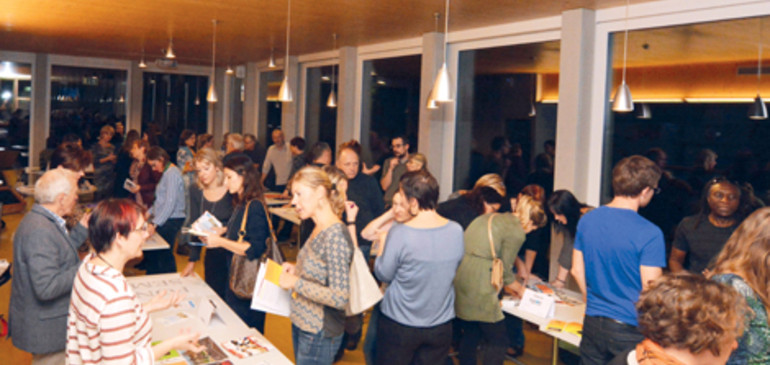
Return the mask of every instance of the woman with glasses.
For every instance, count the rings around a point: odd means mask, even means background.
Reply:
[[[714,178],[706,183],[703,189],[700,211],[697,215],[686,217],[680,222],[676,230],[669,260],[669,267],[673,273],[685,270],[695,273],[702,273],[715,256],[720,252],[727,241],[743,219],[745,208],[741,209],[742,203],[746,200],[737,184],[722,178]]]
[[[164,292],[146,303],[140,303],[122,273],[126,263],[130,260],[142,256],[142,244],[149,236],[148,225],[144,218],[144,209],[137,204],[125,199],[108,199],[98,204],[89,219],[89,238],[93,251],[82,263],[75,278],[69,312],[67,340],[67,364],[109,363],[151,364],[171,350],[189,350],[197,352],[204,349],[197,344],[199,333],[186,333],[165,340],[152,346],[152,323],[148,313],[168,308],[180,301],[183,297],[177,293],[166,296]]]

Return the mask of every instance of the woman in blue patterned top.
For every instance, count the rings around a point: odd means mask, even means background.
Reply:
[[[717,257],[709,272],[711,279],[732,286],[746,298],[747,303],[754,313],[749,314],[745,320],[746,326],[743,336],[739,341],[739,346],[732,354],[727,364],[770,364],[770,329],[767,309],[770,304],[770,249],[770,207],[757,210],[746,219],[731,236]]]

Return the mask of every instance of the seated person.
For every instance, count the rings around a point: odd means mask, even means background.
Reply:
[[[741,337],[744,327],[744,316],[748,308],[742,296],[735,290],[725,285],[706,279],[699,275],[681,274],[664,276],[649,284],[649,288],[642,293],[636,305],[638,313],[639,330],[645,339],[635,347],[617,356],[608,365],[632,364],[637,365],[697,365],[701,364],[724,365],[737,345],[737,339]]]

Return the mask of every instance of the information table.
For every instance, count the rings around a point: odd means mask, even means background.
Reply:
[[[169,249],[170,245],[156,232],[146,240],[142,245],[142,250],[147,251],[165,249]]]
[[[553,318],[540,317],[522,310],[519,306],[519,300],[509,297],[504,297],[501,303],[503,311],[527,321],[538,325],[540,331],[554,338],[553,345],[552,364],[556,365],[558,362],[558,341],[563,341],[579,348],[581,337],[565,331],[556,331],[547,329],[548,324],[553,320],[562,321],[566,323],[576,322],[582,324],[585,311],[585,304],[582,300],[582,294],[567,290],[556,290],[556,293],[552,294],[556,300]]]
[[[221,352],[226,354],[228,360],[234,365],[275,365],[292,364],[290,360],[285,356],[261,334],[254,329],[248,327],[200,277],[181,277],[178,273],[166,274],[129,277],[126,279],[136,294],[139,302],[146,302],[164,290],[168,292],[175,291],[182,291],[186,296],[177,306],[163,311],[155,312],[150,315],[153,322],[152,339],[156,341],[175,336],[183,330],[189,329],[200,333],[204,342],[215,343]],[[229,343],[233,340],[239,340],[247,336],[253,336],[267,351],[262,353],[243,358],[239,358],[233,353],[226,350],[221,344]],[[199,316],[201,308],[209,305],[214,306],[214,313],[207,326]],[[164,362],[155,362],[160,364]]]

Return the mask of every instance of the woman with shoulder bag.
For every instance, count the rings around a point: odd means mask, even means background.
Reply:
[[[228,223],[234,210],[233,198],[224,182],[224,167],[218,153],[210,148],[204,148],[197,153],[192,161],[196,171],[195,183],[189,186],[190,205],[189,209],[190,213],[189,218],[193,222],[199,218],[204,212],[208,211],[218,220],[224,224]],[[224,300],[229,281],[228,271],[222,269],[228,266],[232,258],[231,252],[223,248],[208,247],[206,251],[204,263],[204,276],[206,283]],[[193,274],[195,262],[200,260],[202,247],[195,245],[190,245],[188,263],[182,272],[182,276],[188,276]],[[200,240],[196,236],[191,236],[190,240]]]
[[[483,356],[483,364],[503,364],[507,340],[504,318],[499,302],[498,295],[502,287],[495,287],[492,282],[501,279],[492,277],[493,262],[497,259],[502,259],[502,283],[507,292],[517,295],[523,293],[523,287],[515,278],[512,269],[515,260],[528,232],[546,224],[546,217],[541,205],[528,196],[523,196],[518,199],[512,199],[513,214],[490,213],[478,217],[467,228],[464,235],[465,247],[465,254],[457,270],[454,283],[456,297],[455,302],[455,310],[463,332],[459,350],[460,365],[477,364],[476,351],[479,340],[483,338],[486,343]]]
[[[291,302],[292,340],[297,365],[314,364],[332,364],[343,335],[345,318],[345,307],[348,303],[350,291],[349,274],[353,250],[350,235],[340,219],[344,207],[345,197],[330,180],[326,172],[317,167],[308,166],[299,170],[294,176],[291,183],[292,201],[300,218],[313,220],[315,227],[310,236],[298,255],[296,266],[285,262],[283,272],[280,277],[280,287],[294,291]]]
[[[221,247],[229,251],[231,255],[239,255],[244,256],[250,260],[258,260],[266,250],[266,240],[270,235],[270,230],[263,201],[263,194],[260,175],[249,158],[244,156],[239,156],[228,160],[224,167],[225,184],[232,197],[235,208],[226,226],[202,239],[208,248],[217,248]],[[264,333],[265,312],[250,309],[251,298],[240,298],[228,285],[225,295],[225,301],[248,326],[257,329],[260,333]],[[233,274],[233,269],[228,265],[228,278]]]

